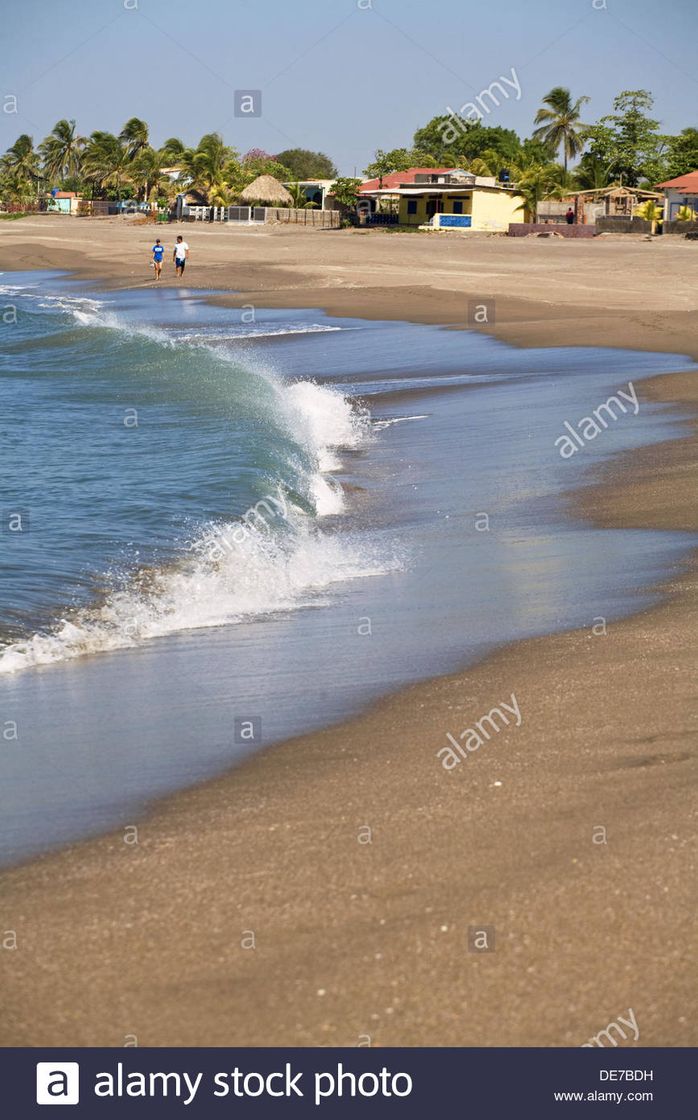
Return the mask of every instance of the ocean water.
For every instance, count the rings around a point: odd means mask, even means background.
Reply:
[[[395,687],[467,664],[505,641],[624,615],[652,601],[647,588],[680,565],[692,541],[680,534],[599,530],[574,520],[568,496],[612,455],[677,433],[678,413],[649,403],[622,417],[568,461],[554,447],[564,422],[587,414],[614,391],[663,370],[693,368],[685,357],[596,349],[516,350],[479,334],[398,323],[333,319],[314,309],[274,310],[213,307],[202,292],[168,289],[96,294],[53,273],[0,275],[2,442],[0,649],[0,858],[6,862],[137,818],[151,798],[223,771],[257,748],[345,717]]]

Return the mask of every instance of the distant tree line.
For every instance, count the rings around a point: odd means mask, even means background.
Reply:
[[[291,149],[272,155],[260,149],[253,149],[242,156],[217,133],[209,133],[203,136],[196,147],[189,147],[176,137],[168,138],[160,148],[151,145],[148,123],[133,116],[118,134],[97,130],[87,137],[79,134],[75,121],[63,119],[57,122],[50,134],[36,146],[31,135],[22,134],[0,159],[0,201],[30,205],[42,194],[54,188],[76,191],[86,198],[111,200],[132,199],[169,205],[184,187],[197,190],[213,205],[227,205],[236,202],[241,191],[259,175],[266,174],[285,182],[316,178],[335,178],[336,169],[327,155],[302,149]],[[165,170],[174,167],[181,168],[181,176],[175,182]],[[299,201],[306,202],[302,192],[297,191]]]

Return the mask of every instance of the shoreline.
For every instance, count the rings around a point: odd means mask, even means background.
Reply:
[[[5,954],[7,1013],[3,1045],[119,1045],[134,1032],[142,1045],[353,1045],[366,1034],[374,1045],[578,1045],[630,1005],[636,1010],[642,1045],[692,1045],[697,1037],[682,1012],[696,983],[691,971],[692,841],[696,839],[686,787],[696,782],[691,641],[698,609],[695,548],[680,575],[661,585],[662,602],[609,626],[603,637],[581,629],[513,643],[466,670],[422,682],[377,702],[356,719],[274,746],[224,776],[156,803],[139,825],[139,845],[125,846],[122,829],[4,871],[5,912],[22,915],[24,953]],[[642,382],[641,394],[686,406],[686,436],[619,456],[575,496],[574,508],[594,523],[611,527],[698,530],[694,506],[697,391],[693,374],[666,374]],[[433,756],[446,737],[515,692],[523,717],[448,774]],[[477,922],[496,927],[495,952],[484,956],[468,952],[467,929]],[[545,323],[509,324],[498,329],[546,333]],[[549,339],[570,328],[564,316],[547,325]],[[609,313],[607,327],[622,333],[628,323]],[[591,838],[599,825],[609,832],[603,846]]]
[[[523,239],[484,235],[439,237],[346,230],[315,231],[275,226],[215,229],[200,223],[169,223],[164,232],[172,237],[185,230],[190,238],[205,239],[183,285],[164,274],[161,286],[236,292],[217,296],[212,302],[231,307],[256,304],[269,308],[316,307],[334,317],[392,320],[479,330],[514,346],[594,346],[685,354],[698,361],[698,333],[695,328],[698,288],[685,276],[697,262],[694,244],[669,235],[648,241],[642,236],[608,234],[590,241]],[[61,269],[75,280],[97,283],[102,289],[154,287],[143,264],[156,226],[119,219],[67,219],[67,228],[59,216],[43,216],[0,226],[0,270]],[[468,305],[475,300],[494,301],[493,314],[486,325],[474,321]],[[79,235],[73,238],[47,236],[49,227]],[[570,285],[575,265],[581,274],[578,283]]]

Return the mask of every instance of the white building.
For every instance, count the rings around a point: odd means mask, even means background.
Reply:
[[[657,185],[664,193],[664,221],[676,221],[678,210],[683,207],[689,207],[698,215],[698,169],[684,175]]]
[[[336,209],[337,205],[332,192],[336,179],[317,179],[311,180],[290,181],[282,184],[288,189],[297,184],[301,188],[308,201],[315,203],[317,208],[321,210]]]

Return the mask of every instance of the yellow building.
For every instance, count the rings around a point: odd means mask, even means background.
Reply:
[[[498,183],[494,178],[477,176],[466,172],[419,176],[424,180],[370,193],[377,199],[390,196],[398,206],[399,224],[440,230],[451,229],[471,229],[475,231],[508,232],[509,223],[523,221],[522,197],[512,188]]]

